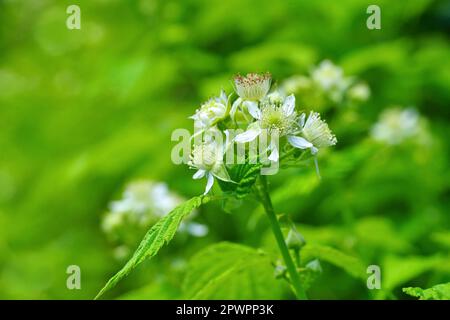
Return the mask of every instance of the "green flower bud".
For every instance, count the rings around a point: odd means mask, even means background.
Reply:
[[[322,273],[322,268],[320,263],[318,259],[316,259],[311,261],[305,266],[306,268],[318,273]]]
[[[300,250],[306,243],[306,242],[303,236],[294,228],[292,228],[289,232],[287,237],[286,239],[286,243],[289,249]]]
[[[278,265],[275,267],[274,274],[275,278],[277,279],[284,278],[286,276],[287,268],[283,265]]]

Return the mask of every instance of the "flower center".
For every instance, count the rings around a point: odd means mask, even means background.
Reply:
[[[268,105],[263,107],[262,114],[260,122],[261,128],[269,130],[269,132],[276,131],[281,135],[285,135],[286,134],[293,129],[295,122],[296,115],[294,113],[290,116],[285,115],[281,109],[281,108],[274,105]]]

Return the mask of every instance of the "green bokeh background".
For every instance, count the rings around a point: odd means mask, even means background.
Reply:
[[[270,71],[277,82],[296,74],[307,74],[311,67],[326,58],[342,66],[346,74],[354,75],[370,84],[372,98],[357,110],[357,120],[352,122],[349,114],[330,115],[329,122],[339,140],[337,147],[321,160],[323,180],[318,184],[312,167],[284,172],[271,179],[276,210],[291,214],[308,240],[328,244],[358,257],[367,264],[379,264],[382,268],[385,293],[370,292],[363,282],[330,265],[324,264],[324,273],[309,293],[313,299],[407,298],[400,290],[405,286],[429,287],[450,280],[449,192],[450,76],[450,4],[444,1],[365,1],[171,0],[148,0],[30,1],[0,0],[0,299],[91,299],[123,262],[114,259],[111,246],[98,226],[109,201],[118,197],[128,181],[138,177],[164,181],[174,190],[186,197],[202,194],[204,183],[191,180],[192,170],[171,163],[171,132],[176,128],[193,126],[188,118],[202,101],[218,93],[222,87],[231,92],[231,78],[234,73]],[[268,228],[261,212],[251,203],[230,214],[213,204],[202,209],[199,219],[211,227],[207,238],[175,241],[154,260],[145,263],[109,294],[108,298],[166,299],[184,297],[180,286],[185,271],[168,267],[174,259],[185,259],[209,244],[224,240],[260,247],[264,245]],[[414,146],[384,147],[369,141],[369,130],[382,110],[393,105],[414,106],[427,121],[433,144],[423,149]],[[65,9],[72,3],[81,6],[81,30],[67,30]],[[82,272],[82,290],[66,289],[66,267],[79,264]],[[366,9],[371,3],[381,6],[382,30],[368,30]],[[291,182],[291,193],[282,187]]]

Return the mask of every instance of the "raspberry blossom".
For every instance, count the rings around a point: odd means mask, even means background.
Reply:
[[[234,119],[236,113],[238,109],[243,107],[248,109],[257,107],[259,101],[266,97],[270,89],[271,83],[271,73],[260,74],[254,73],[250,73],[245,76],[236,75],[234,79],[234,88],[239,97],[233,104],[230,113],[231,118]]]
[[[223,159],[225,151],[225,146],[213,140],[211,140],[195,146],[194,147],[189,164],[192,168],[197,169],[196,173],[193,175],[193,179],[200,179],[204,177],[208,178],[204,194],[207,194],[212,188],[214,181],[214,177],[223,181],[231,182],[231,181],[224,163],[223,164]]]
[[[215,97],[202,104],[200,108],[196,110],[196,112],[193,116],[189,117],[194,120],[194,124],[196,128],[202,129],[206,129],[212,126],[216,122],[222,119],[226,116],[228,105],[228,98],[223,90],[222,90],[219,97]]]

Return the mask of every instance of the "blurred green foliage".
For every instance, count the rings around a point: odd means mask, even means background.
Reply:
[[[0,299],[90,299],[121,266],[100,227],[100,220],[110,201],[117,198],[128,181],[139,178],[163,181],[180,194],[189,197],[203,193],[204,184],[191,179],[192,172],[185,166],[175,166],[170,159],[172,129],[183,127],[191,129],[188,119],[202,101],[218,93],[222,86],[231,92],[231,77],[236,72],[270,71],[278,82],[297,74],[307,74],[313,65],[326,58],[342,66],[345,72],[365,81],[371,87],[371,99],[359,108],[328,111],[327,118],[339,141],[337,147],[320,158],[323,179],[319,182],[312,167],[286,170],[270,179],[275,209],[291,216],[308,242],[305,255],[321,260],[323,271],[309,291],[309,297],[334,299],[407,298],[401,287],[430,287],[450,280],[449,198],[450,74],[450,5],[444,1],[350,1],[186,0],[182,1],[142,0],[80,0],[82,30],[68,30],[65,25],[67,7],[72,1],[43,1],[2,0],[0,8]],[[209,236],[199,239],[182,239],[161,250],[159,257],[142,265],[109,294],[109,298],[155,299],[193,297],[188,291],[199,285],[203,269],[213,274],[220,266],[221,257],[248,249],[233,245],[206,246],[222,241],[241,243],[257,248],[275,246],[262,210],[251,201],[236,209],[224,210],[217,204],[209,204],[200,210],[199,220],[210,227]],[[370,129],[382,110],[395,105],[414,106],[426,120],[432,140],[428,145],[407,144],[388,146],[376,143],[369,138]],[[257,290],[245,286],[245,280],[272,271],[259,263],[266,258],[252,252],[246,263],[255,265],[253,273],[229,280],[230,286],[203,291],[201,297],[252,298],[292,298],[282,282],[275,280],[257,286]],[[382,272],[382,290],[369,290],[353,259],[363,267],[373,264],[380,265]],[[66,289],[66,267],[73,264],[81,266],[82,290]],[[371,3],[381,6],[382,30],[368,30],[366,9]],[[217,255],[217,265],[209,271],[206,255]],[[336,258],[333,247],[346,254]]]

